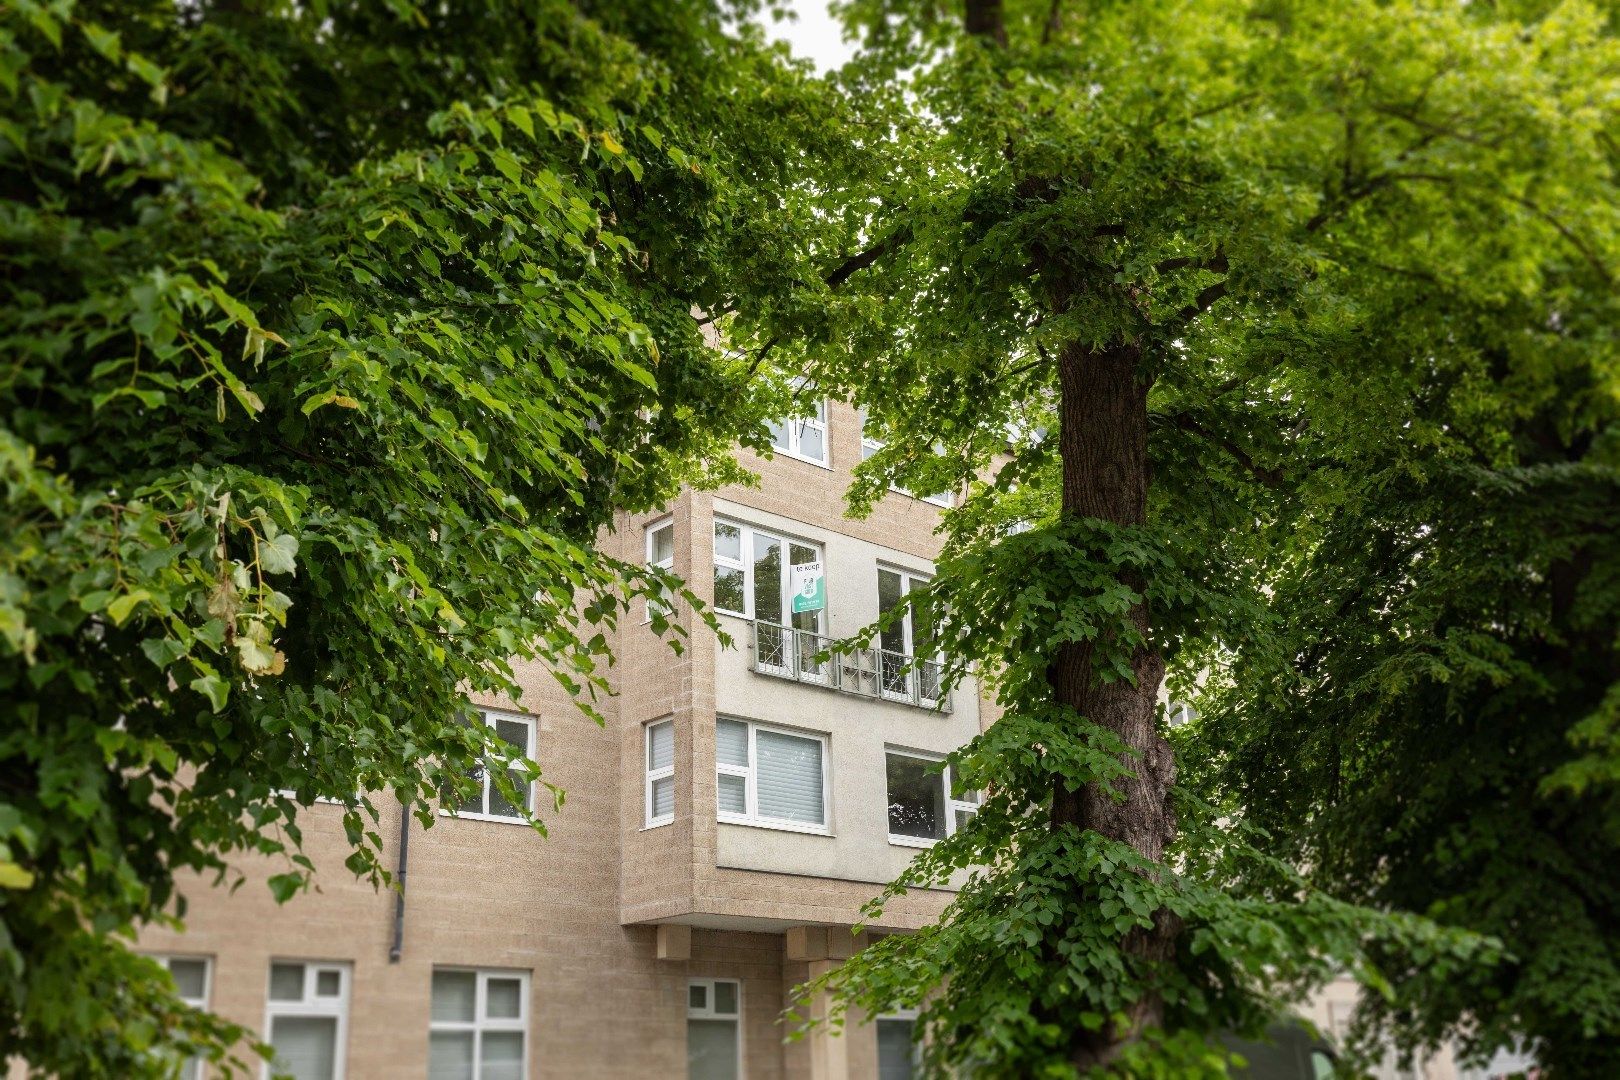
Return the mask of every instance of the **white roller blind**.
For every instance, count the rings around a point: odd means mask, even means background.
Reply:
[[[652,771],[671,767],[673,763],[673,726],[670,721],[651,726],[648,730],[648,769]]]
[[[472,1022],[476,1014],[477,973],[470,971],[440,971],[433,971],[431,983],[431,1017],[433,1021]]]
[[[721,718],[717,725],[717,760],[720,764],[744,767],[748,767],[748,727],[745,723]]]
[[[824,824],[822,760],[822,745],[819,740],[759,729],[756,734],[757,776],[756,780],[758,813],[762,817],[812,824]]]
[[[651,816],[656,819],[672,815],[674,811],[674,782],[672,777],[659,778],[652,782]]]
[[[332,1017],[275,1016],[271,1024],[271,1042],[274,1048],[274,1072],[288,1074],[296,1080],[333,1080],[335,1064],[337,1033],[337,1019]]]

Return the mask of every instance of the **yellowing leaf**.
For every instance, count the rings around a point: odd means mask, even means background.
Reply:
[[[622,155],[625,151],[625,149],[612,133],[605,130],[599,133],[599,139],[604,149],[615,155]]]
[[[20,890],[31,888],[35,880],[35,876],[32,872],[9,860],[0,860],[0,888]]]

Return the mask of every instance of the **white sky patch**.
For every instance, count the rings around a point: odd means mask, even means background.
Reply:
[[[791,21],[776,21],[766,15],[761,18],[768,38],[787,42],[795,55],[809,59],[823,72],[838,68],[850,59],[855,51],[854,44],[843,41],[841,24],[829,13],[827,0],[789,0],[788,5],[798,17]]]

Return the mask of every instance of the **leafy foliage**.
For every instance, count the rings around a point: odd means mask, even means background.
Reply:
[[[791,281],[787,225],[772,194],[817,138],[781,139],[781,124],[825,94],[752,38],[725,33],[721,9],[493,2],[471,5],[19,1],[0,12],[0,259],[5,265],[0,386],[0,776],[0,1045],[42,1073],[126,1077],[166,1071],[159,1032],[180,1052],[226,1046],[235,1032],[181,1007],[152,963],[130,955],[119,939],[137,922],[184,915],[180,871],[226,872],[226,856],[247,850],[282,860],[270,887],[283,899],[309,882],[296,811],[319,796],[343,802],[354,872],[382,883],[377,796],[396,798],[430,826],[441,799],[465,795],[479,771],[540,775],[466,715],[468,693],[516,693],[513,660],[541,659],[585,708],[605,687],[606,629],[634,598],[664,585],[592,548],[617,511],[657,506],[683,483],[732,478],[736,433],[762,445],[770,393],[753,393],[744,365],[707,345],[694,315],[745,289],[766,301]]]
[[[973,823],[917,860],[896,891],[981,864],[938,928],[881,942],[823,982],[871,1010],[920,1005],[934,1074],[971,1064],[979,1075],[1202,1075],[1224,1068],[1201,1034],[1226,1026],[1246,1031],[1341,964],[1385,996],[1374,1010],[1410,1042],[1463,1033],[1481,1054],[1522,1034],[1570,1048],[1548,1059],[1570,1076],[1612,1072],[1612,922],[1613,770],[1615,289],[1620,243],[1614,193],[1617,49],[1608,13],[1583,3],[1466,6],[1434,3],[967,3],[965,20],[926,2],[855,0],[843,9],[867,48],[842,76],[884,120],[893,170],[879,180],[825,192],[848,232],[829,253],[863,252],[803,323],[803,363],[865,404],[887,447],[866,464],[852,503],[860,511],[893,482],[915,491],[970,485],[971,499],[946,518],[947,549],[927,603],[960,673],[988,672],[1007,715],[952,761],[964,784],[991,792]],[[1109,727],[1056,703],[1048,667],[1077,644],[1090,650],[1099,684],[1137,683],[1161,654],[1173,697],[1196,699],[1206,718],[1180,745],[1179,836],[1152,864],[1055,816],[1054,792],[1123,783],[1151,762],[1125,754]],[[1060,446],[1111,417],[1062,415],[1059,371],[1125,354],[1147,386],[1149,496],[1146,525],[1112,524],[1065,511]],[[1134,945],[1173,926],[1174,954],[1151,962]],[[1162,999],[1162,1024],[1132,1038],[1132,1010]],[[1087,1031],[1115,1040],[1110,1057],[1078,1058]],[[1130,479],[1106,474],[1073,481],[1100,490]]]

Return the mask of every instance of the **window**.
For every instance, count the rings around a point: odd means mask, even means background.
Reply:
[[[863,408],[860,413],[861,431],[861,461],[869,460],[885,447],[885,442],[867,434],[866,414]],[[942,507],[949,508],[955,504],[952,494],[948,492],[925,496],[916,496],[906,489],[896,485],[891,485],[891,490],[910,497]],[[937,443],[935,447],[937,452],[942,449]]]
[[[275,1058],[266,1067],[264,1075],[287,1074],[297,1080],[343,1080],[350,970],[347,963],[319,963],[299,961],[274,961],[270,964],[266,1027]]]
[[[886,752],[886,767],[888,802],[888,826],[890,842],[909,846],[927,846],[957,831],[979,808],[978,792],[953,790],[949,767],[940,768],[941,759],[914,752],[891,749]]]
[[[525,1045],[529,998],[527,973],[444,968],[435,968],[432,974],[431,1001],[429,1080],[523,1080],[526,1074]]]
[[[741,1073],[740,983],[734,980],[712,979],[694,979],[689,982],[687,1017],[688,1063],[688,1080],[739,1080]]]
[[[721,717],[717,722],[717,785],[718,819],[724,822],[770,826],[798,831],[826,832],[825,736],[797,733]]]
[[[910,701],[914,690],[924,704],[935,704],[941,696],[941,672],[938,649],[932,627],[925,613],[908,606],[898,622],[881,632],[879,642],[881,653],[881,684],[883,696]],[[905,605],[906,597],[913,591],[926,586],[928,579],[907,572],[878,567],[878,609],[881,616]],[[911,667],[913,657],[922,662]]]
[[[661,826],[674,821],[674,745],[673,722],[666,720],[646,725],[645,732],[646,771],[645,800],[645,822],[647,827]]]
[[[513,804],[502,794],[485,769],[480,769],[481,783],[479,792],[464,802],[455,816],[486,820],[523,821],[523,812],[532,808],[532,785],[520,771],[510,769],[508,774],[524,795],[525,803],[521,808]],[[529,717],[485,709],[480,711],[484,722],[494,728],[498,737],[521,751],[524,756],[532,760],[534,756],[535,721]]]
[[[647,566],[673,572],[675,547],[673,521],[666,519],[648,526],[646,532],[646,556]],[[657,608],[666,617],[672,612],[672,601],[666,590],[661,590],[659,601],[648,600],[645,618],[650,622]]]
[[[879,1080],[911,1080],[918,1070],[918,1047],[915,1041],[915,1011],[909,1011],[880,1017],[876,1019]]]
[[[770,423],[772,445],[778,452],[823,466],[828,465],[827,412],[825,399],[818,399],[814,406],[814,413],[809,417],[787,419]]]
[[[210,994],[211,968],[210,959],[203,957],[160,956],[154,958],[166,968],[174,982],[177,996],[184,1003],[197,1009],[207,1009]],[[194,1057],[182,1063],[178,1075],[181,1080],[198,1080],[202,1073],[202,1058]]]
[[[814,634],[821,633],[824,610],[791,612],[790,566],[821,561],[823,552],[819,546],[777,536],[748,526],[716,519],[714,526],[714,605],[720,611],[777,625],[789,625],[783,614],[788,615],[794,628]],[[787,549],[787,559],[783,558],[784,544]]]

